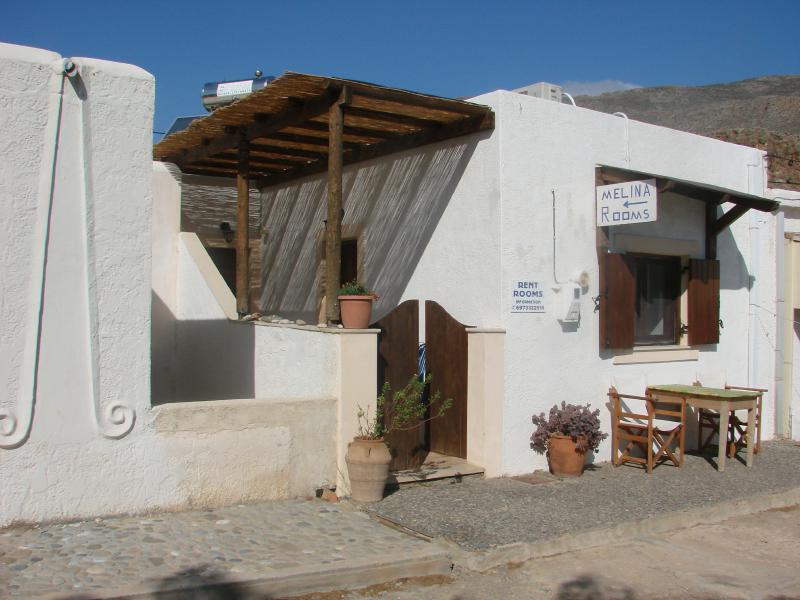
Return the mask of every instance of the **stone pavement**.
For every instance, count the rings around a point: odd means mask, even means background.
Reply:
[[[212,510],[161,514],[154,516],[99,519],[89,521],[0,530],[0,598],[36,598],[53,594],[79,598],[131,596],[150,597],[147,592],[159,589],[163,597],[168,590],[213,584],[224,590],[239,589],[242,594],[221,597],[242,597],[246,591],[261,599],[310,590],[362,586],[409,576],[449,573],[451,564],[443,548],[376,523],[367,515],[345,505],[316,501],[282,501]]]
[[[408,577],[448,575],[454,562],[458,570],[485,571],[509,563],[581,551],[630,539],[651,539],[701,524],[717,523],[729,517],[800,504],[800,446],[792,442],[766,442],[751,469],[731,460],[725,473],[720,473],[703,457],[689,456],[683,469],[662,466],[649,476],[634,468],[599,465],[579,479],[562,480],[538,473],[527,483],[518,480],[469,478],[412,484],[373,505],[331,504],[319,500],[271,502],[212,510],[116,518],[0,530],[0,598],[68,597],[75,599],[124,597],[145,598],[279,598],[318,590],[351,589]],[[362,510],[403,526],[406,533],[384,526]],[[211,587],[219,593],[199,596],[199,590]]]

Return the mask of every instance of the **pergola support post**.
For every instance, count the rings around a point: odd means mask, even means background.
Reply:
[[[240,318],[249,313],[249,206],[249,145],[243,134],[239,140],[238,157],[237,180],[237,226],[235,236],[236,258],[236,296],[237,312]]]
[[[349,89],[344,87],[338,100],[332,104],[329,110],[329,137],[327,181],[327,215],[325,231],[325,256],[326,272],[325,283],[326,320],[328,325],[332,325],[340,320],[340,314],[338,300],[338,291],[341,285],[340,277],[341,269],[341,237],[343,205],[342,188],[344,107],[349,101]]]

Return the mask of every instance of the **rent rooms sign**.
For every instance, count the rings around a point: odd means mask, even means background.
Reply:
[[[639,181],[633,181],[601,186],[596,186],[597,226],[609,226],[657,221],[657,191],[655,179]]]

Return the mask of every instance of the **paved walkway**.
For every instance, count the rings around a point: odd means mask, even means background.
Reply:
[[[235,589],[273,594],[297,590],[366,585],[411,575],[448,572],[451,564],[443,548],[376,523],[365,514],[341,505],[316,500],[274,502],[199,512],[167,513],[152,517],[116,518],[0,531],[0,598],[33,598],[54,593],[70,593],[72,598],[115,596],[112,592],[135,595],[139,592],[215,584],[229,591]]]
[[[220,592],[207,598],[277,598],[313,590],[354,588],[405,577],[448,574],[453,561],[460,568],[483,570],[506,563],[593,547],[633,536],[647,536],[800,501],[800,446],[791,442],[767,442],[751,470],[732,460],[721,474],[705,458],[688,456],[684,469],[662,466],[649,476],[634,467],[614,469],[604,464],[576,479],[559,480],[545,474],[532,476],[530,484],[518,480],[469,478],[411,484],[374,505],[331,504],[319,500],[274,502],[213,510],[106,519],[0,530],[0,598],[35,598],[57,593],[74,599],[122,597],[194,598],[196,594],[172,595],[168,591],[215,586]],[[370,511],[434,538],[432,543],[378,523],[358,508]],[[780,496],[777,505],[768,499]]]

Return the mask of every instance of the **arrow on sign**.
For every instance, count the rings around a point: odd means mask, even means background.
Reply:
[[[627,201],[623,204],[625,208],[630,208],[628,207],[632,205],[643,204],[647,204],[647,201],[644,201],[634,202]]]

